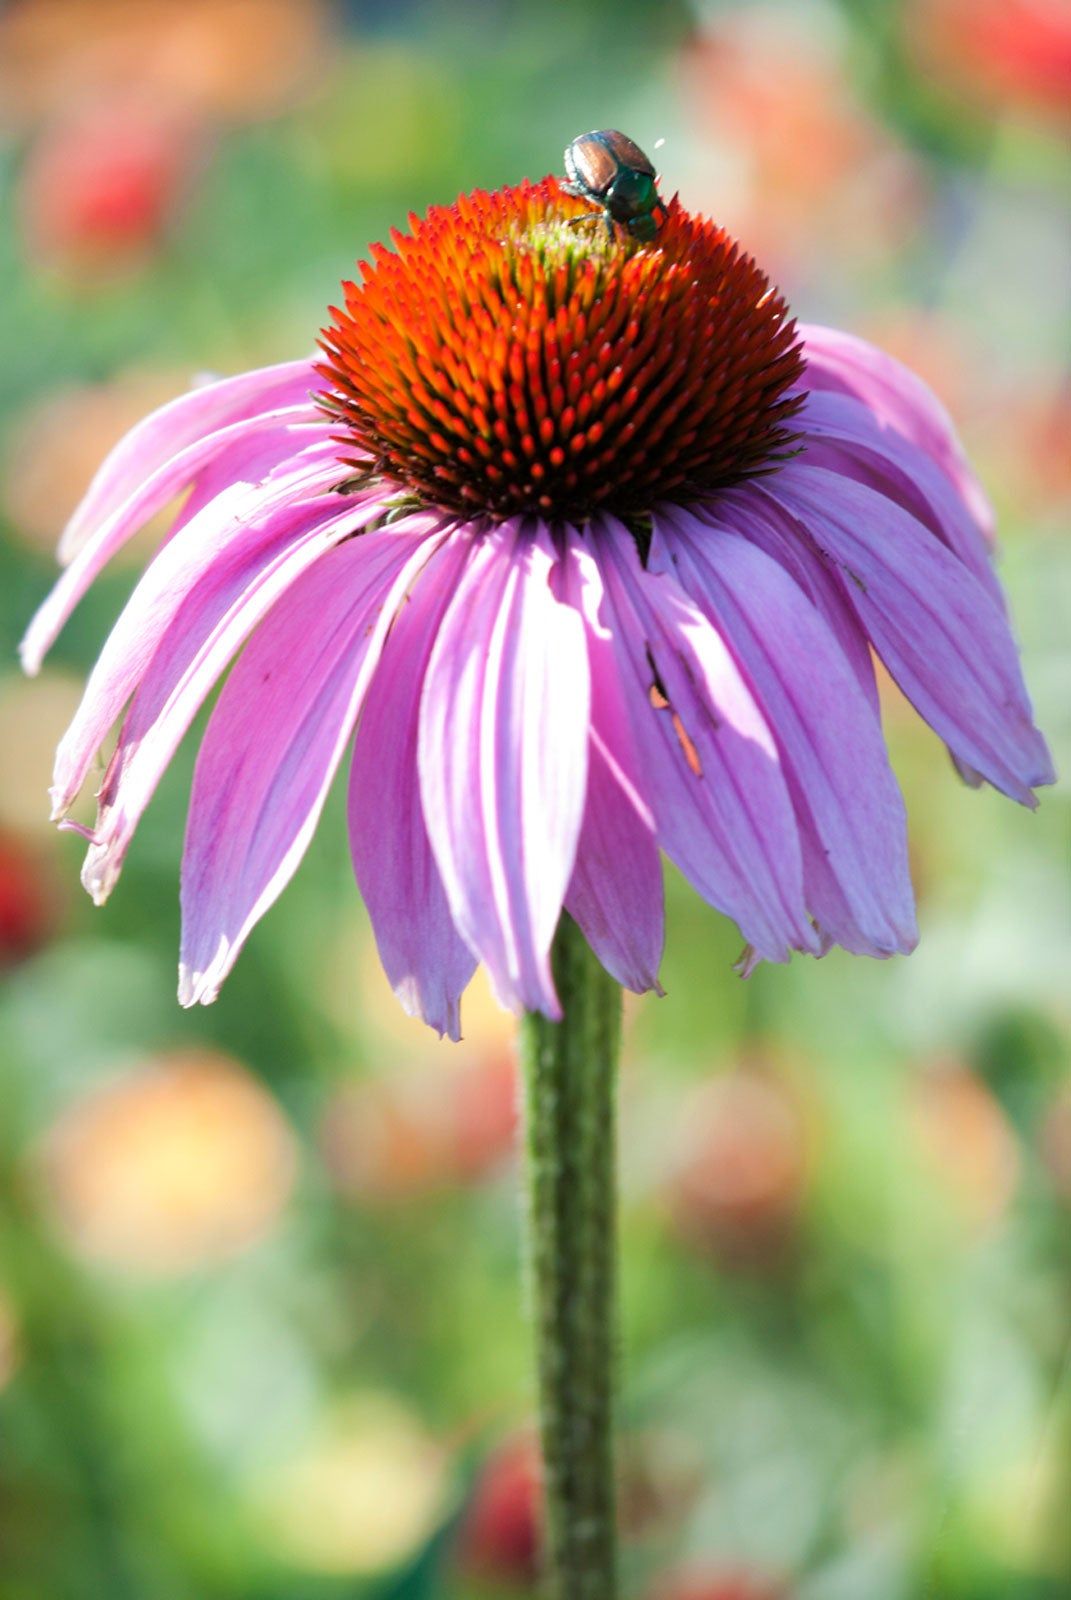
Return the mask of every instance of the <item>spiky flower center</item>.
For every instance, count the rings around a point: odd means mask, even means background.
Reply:
[[[641,246],[550,178],[487,194],[480,191],[410,220],[411,233],[392,232],[393,249],[377,245],[322,333],[322,402],[338,421],[343,461],[396,479],[415,495],[454,510],[502,517],[525,512],[575,518],[600,508],[629,515],[665,500],[687,501],[772,468],[791,442],[790,421],[802,402],[792,391],[804,368],[798,337],[784,302],[755,263],[719,227],[671,202],[654,240]]]

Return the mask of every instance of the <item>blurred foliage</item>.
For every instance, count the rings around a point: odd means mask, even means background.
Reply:
[[[511,1024],[477,986],[462,1047],[442,1045],[403,1017],[385,987],[351,880],[338,796],[293,887],[261,925],[216,1007],[194,1014],[176,1008],[177,866],[195,734],[159,792],[106,914],[78,899],[78,842],[45,824],[49,755],[137,565],[125,564],[87,597],[39,680],[23,683],[12,664],[18,633],[51,580],[53,539],[109,440],[199,369],[233,370],[307,350],[339,282],[370,242],[433,200],[557,168],[566,140],[589,126],[621,126],[659,155],[667,185],[738,232],[804,315],[856,328],[916,364],[954,412],[999,510],[1006,580],[1042,722],[1067,770],[1067,613],[1071,598],[1071,271],[1066,226],[1071,24],[1054,0],[806,0],[769,4],[317,3],[311,0],[147,0],[85,8],[72,0],[12,0],[0,16],[0,345],[0,742],[0,1057],[0,1600],[489,1600],[531,1591],[531,1474],[522,1469],[532,1401],[512,1164]],[[839,955],[735,979],[735,932],[671,878],[665,1000],[630,1004],[623,1097],[623,1489],[628,1595],[691,1600],[1057,1600],[1071,1592],[1071,1116],[1066,788],[1047,794],[1036,817],[959,786],[935,742],[890,690],[886,724],[910,810],[923,942],[911,960],[874,965]]]

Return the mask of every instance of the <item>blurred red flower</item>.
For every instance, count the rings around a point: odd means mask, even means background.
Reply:
[[[136,263],[159,242],[176,215],[205,149],[205,129],[186,114],[149,104],[140,95],[94,103],[49,125],[31,148],[21,176],[20,200],[24,238],[32,257],[70,269],[98,270]]]
[[[33,954],[46,943],[57,928],[61,911],[58,888],[42,857],[14,834],[4,831],[0,833],[0,966],[8,966]]]
[[[1071,118],[1071,9],[1066,0],[914,0],[905,13],[904,24],[911,53],[930,74],[936,73],[944,83],[989,106],[1017,108],[1067,123]]]
[[[0,104],[5,122],[29,130],[32,136],[21,179],[20,210],[30,255],[75,273],[129,267],[160,241],[179,207],[214,132],[230,123],[262,118],[282,110],[314,82],[326,46],[330,8],[326,0],[120,0],[94,0],[89,27],[85,0],[14,0],[0,14]]]
[[[463,1522],[458,1549],[458,1565],[470,1577],[520,1588],[533,1585],[539,1572],[539,1506],[540,1484],[538,1449],[534,1437],[525,1433],[505,1443],[487,1460],[478,1478]]]

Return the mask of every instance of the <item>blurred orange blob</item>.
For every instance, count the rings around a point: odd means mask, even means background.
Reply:
[[[964,1221],[973,1226],[983,1227],[995,1223],[1004,1215],[1017,1187],[1020,1165],[1018,1142],[1006,1114],[984,1081],[967,1067],[953,1061],[937,1061],[913,1083],[911,1093],[911,1121],[922,1154],[957,1203]]]
[[[204,152],[205,131],[190,115],[128,92],[86,105],[51,122],[32,146],[21,174],[20,205],[25,245],[35,261],[69,270],[97,274],[137,266],[161,240],[176,216]]]
[[[688,41],[682,60],[684,94],[697,131],[719,153],[723,167],[710,193],[696,198],[777,273],[790,266],[805,239],[827,259],[835,251],[851,259],[883,257],[894,242],[898,247],[920,219],[924,196],[921,170],[890,132],[872,117],[855,91],[835,10],[819,5],[790,5],[774,3],[720,10]]]
[[[1071,382],[1063,374],[1056,383],[1045,386],[1038,384],[1002,416],[1004,431],[999,435],[994,425],[994,451],[1014,488],[1015,501],[1024,518],[1041,519],[1046,513],[1059,514],[1071,500]],[[1063,531],[1066,520],[1060,516],[1058,526]]]
[[[17,534],[29,543],[53,555],[64,527],[108,451],[147,413],[189,388],[190,374],[132,369],[105,383],[65,386],[24,407],[18,422],[9,432],[0,470],[0,505]],[[141,566],[165,530],[171,512],[164,512],[115,557],[117,564]]]
[[[17,835],[0,829],[0,967],[11,965],[30,956],[47,943],[58,927],[63,903],[57,880],[43,854],[35,850]]]
[[[516,1122],[517,1072],[509,1054],[470,1058],[403,1070],[342,1088],[329,1107],[322,1124],[321,1144],[329,1171],[341,1193],[371,1201],[396,1201],[456,1185],[479,1182],[501,1168],[513,1153]]]
[[[539,1519],[541,1472],[536,1438],[526,1433],[506,1442],[488,1458],[480,1473],[461,1525],[457,1554],[458,1567],[470,1578],[514,1588],[530,1588],[538,1578],[540,1542]]]
[[[710,1081],[689,1099],[684,1119],[680,1157],[669,1188],[669,1203],[681,1236],[728,1265],[764,1264],[780,1257],[794,1236],[806,1187],[809,1164],[808,1139],[801,1108],[785,1082],[764,1070],[742,1069]]]
[[[324,54],[330,8],[326,0],[114,0],[95,0],[90,9],[84,0],[10,0],[0,20],[0,101],[8,117],[23,125],[65,114],[70,105],[136,84],[150,100],[221,120],[259,119],[285,107],[312,80]]]
[[[1066,0],[912,0],[904,12],[903,24],[911,53],[924,71],[937,76],[948,86],[989,107],[1012,107],[1036,113],[1066,124],[1071,120],[1071,9]]]
[[[193,1050],[165,1053],[71,1106],[45,1138],[41,1164],[45,1185],[60,1228],[71,1248],[80,1255],[141,1273],[166,1275],[221,1261],[251,1246],[271,1230],[291,1193],[295,1172],[294,1140],[275,1101],[241,1064],[221,1054]]]
[[[781,1586],[764,1577],[735,1568],[712,1568],[705,1570],[694,1569],[663,1579],[651,1592],[647,1600],[788,1600],[788,1592]]]

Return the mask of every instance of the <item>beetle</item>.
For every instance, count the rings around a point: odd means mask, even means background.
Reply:
[[[617,130],[596,130],[577,136],[564,151],[564,163],[568,179],[561,185],[567,193],[589,200],[598,206],[599,212],[572,219],[570,226],[581,226],[601,214],[612,238],[615,223],[622,225],[632,237],[645,241],[654,239],[657,229],[656,212],[666,213],[666,207],[656,190],[656,172],[650,160],[635,142]]]

